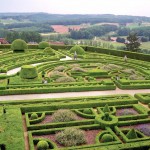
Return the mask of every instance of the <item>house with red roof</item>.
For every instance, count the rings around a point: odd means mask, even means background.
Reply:
[[[0,44],[9,44],[7,40],[4,38],[0,38]]]

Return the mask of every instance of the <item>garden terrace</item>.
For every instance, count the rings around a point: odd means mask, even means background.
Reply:
[[[90,149],[92,150],[101,148],[105,150],[120,150],[127,149],[125,150],[144,148],[142,149],[147,150],[150,148],[149,144],[150,140],[150,130],[149,126],[150,124],[150,120],[149,116],[150,112],[149,108],[144,107],[141,103],[137,101],[141,101],[140,96],[137,100],[135,97],[125,94],[123,95],[118,95],[103,96],[87,97],[70,98],[52,99],[27,100],[21,101],[8,101],[0,102],[1,121],[0,130],[1,128],[0,137],[0,145],[4,145],[8,150],[12,148],[21,150],[28,149],[33,150],[37,150],[37,143],[42,140],[47,141],[48,145],[50,149]],[[84,144],[73,146],[65,146],[62,144],[58,143],[56,135],[59,132],[63,131],[68,128],[74,128],[80,129],[84,132],[86,142]],[[60,110],[64,110],[64,109],[72,112],[76,115],[75,120],[64,122],[53,122],[53,114]],[[104,135],[113,137],[109,139],[108,138],[104,139]],[[33,116],[34,113],[35,119]]]
[[[117,86],[122,89],[150,89],[150,63],[142,61],[130,59],[128,58],[127,62],[124,61],[122,57],[112,56],[104,54],[95,53],[87,52],[78,60],[72,61],[74,60],[68,61],[57,61],[61,58],[65,56],[63,53],[72,57],[72,54],[69,55],[69,51],[65,50],[53,50],[55,55],[51,55],[45,54],[43,50],[29,50],[24,53],[12,53],[4,54],[3,60],[1,55],[0,57],[2,66],[0,71],[5,73],[9,70],[13,68],[19,67],[26,64],[39,63],[39,62],[43,64],[37,65],[38,75],[36,79],[29,80],[20,78],[19,73],[10,76],[4,75],[6,74],[0,76],[1,82],[2,83],[1,88],[0,94],[3,95],[13,94],[42,93],[64,92],[81,91],[108,90],[115,90]],[[43,77],[45,81],[46,79],[47,84],[43,84]],[[7,81],[9,77],[9,84]],[[14,60],[17,60],[15,64]]]

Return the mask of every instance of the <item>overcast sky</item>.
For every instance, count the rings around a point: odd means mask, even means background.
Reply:
[[[0,6],[0,12],[45,12],[59,14],[104,14],[129,15],[148,16],[150,17],[150,0],[0,0],[1,1]]]

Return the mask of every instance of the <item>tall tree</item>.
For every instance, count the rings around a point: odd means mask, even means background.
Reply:
[[[127,38],[127,42],[125,43],[127,50],[136,52],[136,50],[137,52],[140,45],[139,38],[138,38],[136,33],[130,33],[128,37]]]

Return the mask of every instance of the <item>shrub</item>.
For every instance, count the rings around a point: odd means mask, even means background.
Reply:
[[[38,75],[36,67],[31,65],[25,65],[21,67],[20,77],[26,79],[33,79],[37,77],[38,77]]]
[[[83,55],[85,52],[83,48],[77,45],[73,46],[70,50],[70,53],[75,53],[76,50],[77,55]]]
[[[70,70],[77,72],[86,72],[86,70],[82,68],[78,67],[74,67]]]
[[[141,76],[139,76],[135,74],[131,75],[129,77],[130,80],[145,80],[145,78]]]
[[[55,55],[54,51],[51,47],[47,47],[44,49],[44,53],[50,55]]]
[[[136,131],[133,129],[132,129],[127,133],[126,137],[129,139],[134,139],[138,138]]]
[[[15,52],[18,52],[23,51],[28,48],[27,44],[24,40],[18,39],[17,39],[13,41],[11,45],[11,49]]]
[[[57,71],[53,71],[49,73],[49,77],[54,78],[63,77],[67,76],[62,72]]]
[[[56,140],[61,144],[65,146],[74,146],[86,143],[86,139],[84,133],[85,132],[79,129],[73,128],[66,128],[63,132],[62,130],[61,132],[56,134]]]
[[[119,70],[123,68],[122,67],[114,64],[107,64],[109,65],[105,65],[100,68],[104,70],[109,70],[107,71],[112,70],[117,70],[115,69]]]
[[[48,141],[47,143],[45,140],[42,140],[38,142],[37,147],[38,150],[47,150],[49,147]]]
[[[101,137],[101,141],[104,142],[112,142],[113,140],[113,136],[110,134],[105,134]]]
[[[92,112],[90,108],[85,108],[83,111],[83,113],[88,114],[92,114]]]
[[[45,48],[50,46],[48,42],[46,42],[42,41],[44,42],[40,42],[38,46],[40,49],[45,49]]]
[[[106,104],[103,109],[103,110],[104,113],[108,112],[109,113],[110,112],[110,108],[109,108],[108,104]]]
[[[31,120],[37,119],[38,117],[39,116],[35,113],[32,113],[30,117]]]
[[[65,77],[61,77],[55,80],[57,81],[54,82],[60,83],[73,82],[77,81],[72,77],[67,77],[69,76]]]
[[[77,120],[77,117],[75,113],[70,110],[64,109],[59,109],[61,110],[57,110],[57,111],[53,113],[52,118],[52,122],[64,122],[73,121]]]
[[[56,71],[60,71],[61,72],[65,70],[67,68],[64,66],[59,66],[54,69]]]
[[[121,71],[124,73],[131,74],[135,74],[135,70],[133,69],[125,69]]]

